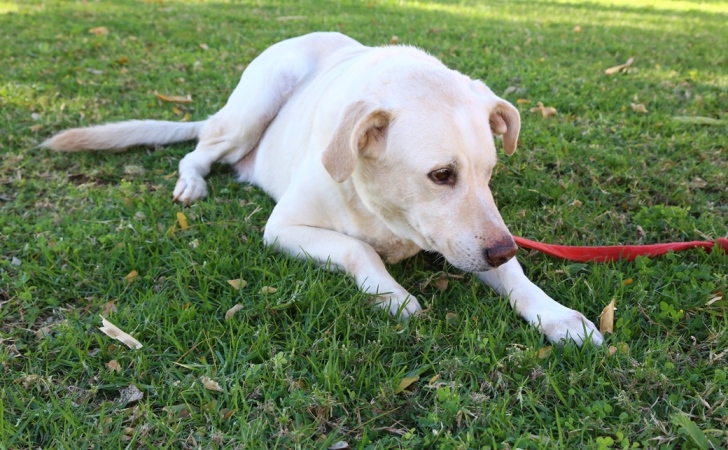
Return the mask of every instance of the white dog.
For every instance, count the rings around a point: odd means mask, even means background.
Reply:
[[[604,339],[594,325],[580,313],[560,305],[527,279],[515,258],[517,248],[494,202],[488,183],[497,160],[493,135],[502,135],[505,154],[514,153],[520,128],[519,112],[482,83],[445,67],[439,60],[419,50],[401,46],[369,48],[339,33],[314,33],[275,44],[250,63],[226,105],[206,121],[187,123],[159,121],[132,121],[64,131],[41,145],[60,151],[119,149],[139,145],[159,145],[198,138],[197,148],[182,159],[173,198],[185,205],[207,195],[205,178],[214,162],[221,161],[235,166],[240,180],[260,187],[277,201],[265,228],[264,242],[297,258],[310,258],[348,272],[362,290],[376,296],[379,305],[406,318],[421,310],[418,301],[392,278],[381,259],[394,263],[424,250],[441,253],[452,265],[474,274],[508,300],[519,315],[546,335],[552,343],[568,340],[601,344]]]

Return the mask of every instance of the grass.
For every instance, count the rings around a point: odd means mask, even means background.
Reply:
[[[261,191],[236,183],[223,167],[210,176],[210,197],[186,209],[170,201],[177,161],[193,144],[109,154],[56,155],[33,146],[62,128],[135,118],[202,120],[223,105],[247,62],[275,41],[316,30],[340,30],[372,46],[397,41],[419,46],[472,77],[481,78],[521,109],[523,124],[520,148],[512,158],[503,157],[492,183],[505,220],[515,234],[550,242],[585,245],[679,241],[728,235],[728,89],[727,2],[634,0],[450,2],[384,1],[88,1],[26,0],[0,4],[0,261],[0,448],[327,448],[342,440],[352,448],[699,448],[728,447],[726,254],[697,251],[613,264],[575,264],[521,251],[520,259],[532,279],[555,298],[595,319],[613,298],[618,306],[614,331],[602,348],[568,346],[547,352],[545,339],[524,323],[492,291],[426,254],[391,267],[393,275],[430,310],[420,318],[401,323],[370,307],[348,278],[272,252],[261,245],[261,231],[273,204]],[[99,313],[141,341],[145,347],[133,351],[101,334]],[[157,100],[153,92],[193,96],[192,104],[175,106]],[[680,122],[675,116],[707,117],[721,121],[717,126]],[[539,101],[559,111],[548,119],[529,111]],[[607,77],[605,68],[636,58],[628,71]],[[223,392],[204,389],[202,376],[218,381]],[[238,302],[243,308],[226,322],[224,313]],[[236,291],[227,280],[245,279],[248,286]],[[190,226],[182,231],[176,213],[183,212]],[[644,104],[648,113],[635,112],[630,104]],[[450,282],[443,291],[435,281],[444,277]],[[109,34],[88,32],[104,26]],[[144,396],[129,400],[136,389]]]

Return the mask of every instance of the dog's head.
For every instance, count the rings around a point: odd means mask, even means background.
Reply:
[[[323,164],[333,179],[340,183],[351,178],[358,194],[367,207],[378,215],[394,233],[418,244],[422,249],[441,253],[451,264],[465,271],[483,271],[500,266],[516,254],[517,247],[496,206],[489,187],[490,178],[496,162],[494,135],[502,136],[505,153],[510,156],[515,150],[520,128],[519,112],[511,104],[493,94],[486,86],[455,72],[440,69],[435,73],[417,74],[416,79],[400,80],[400,86],[388,90],[385,101],[362,100],[351,103],[346,107],[332,140],[323,155]]]

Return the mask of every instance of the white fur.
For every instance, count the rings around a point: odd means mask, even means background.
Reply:
[[[205,178],[213,162],[219,161],[234,165],[241,180],[259,186],[277,201],[263,234],[266,243],[297,258],[309,257],[352,274],[361,290],[376,295],[379,305],[405,317],[420,311],[419,302],[390,276],[382,261],[395,262],[423,250],[440,252],[451,264],[476,275],[510,301],[518,314],[556,343],[570,339],[581,345],[587,339],[598,345],[604,340],[594,325],[580,313],[560,305],[526,278],[513,255],[517,249],[494,203],[488,184],[496,159],[493,135],[502,135],[506,154],[514,152],[521,123],[517,110],[481,83],[445,67],[441,62],[419,50],[406,47],[366,47],[339,33],[315,33],[277,43],[264,52],[249,65],[226,105],[204,123],[180,124],[150,121],[115,124],[66,131],[42,144],[55,150],[120,148],[138,144],[161,144],[196,137],[200,139],[196,149],[181,159],[174,199],[186,204],[207,195]],[[433,177],[445,169],[457,175],[437,183]]]

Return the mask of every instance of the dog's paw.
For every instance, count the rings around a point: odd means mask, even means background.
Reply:
[[[187,205],[194,201],[207,195],[207,189],[205,180],[201,177],[180,177],[178,180],[173,193],[173,200]]]
[[[403,295],[387,294],[377,296],[376,301],[377,307],[387,309],[393,317],[398,317],[405,319],[421,311],[421,306],[415,297],[405,292]]]
[[[554,314],[550,314],[546,317],[540,316],[540,323],[535,324],[544,334],[551,343],[560,345],[561,344],[571,342],[581,346],[587,341],[591,341],[594,345],[599,346],[603,343],[604,338],[595,325],[582,314],[580,312],[566,308],[564,310]]]

